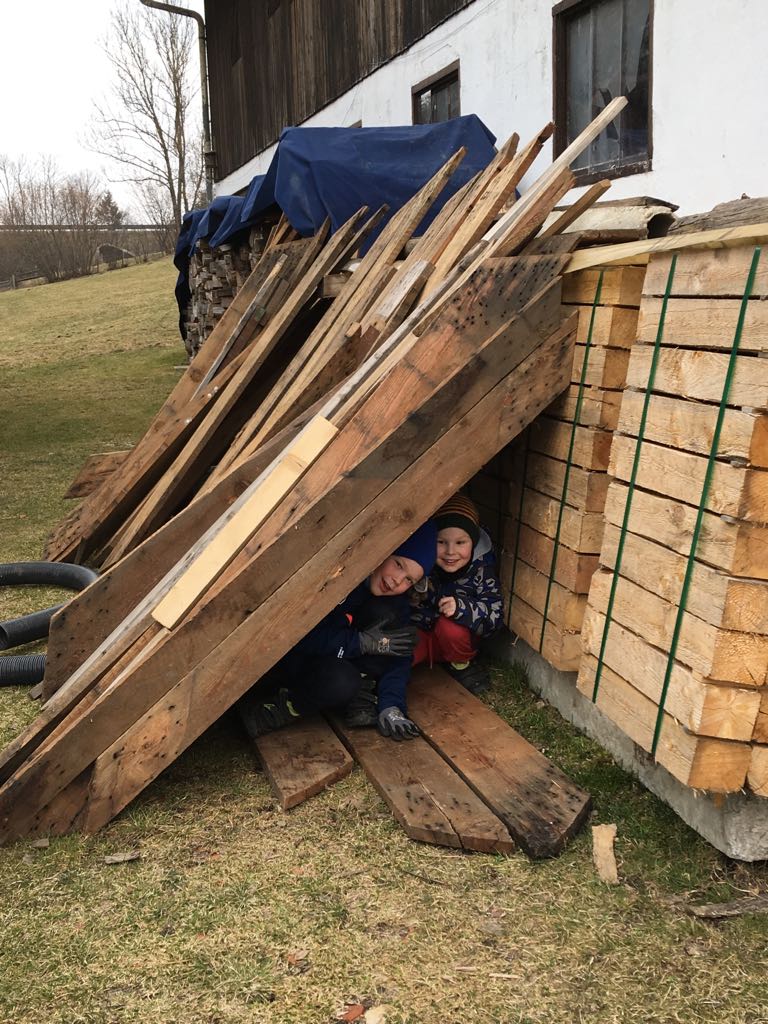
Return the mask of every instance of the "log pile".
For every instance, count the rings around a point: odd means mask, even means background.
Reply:
[[[191,298],[184,313],[185,345],[190,358],[194,357],[238,292],[263,252],[265,240],[261,231],[251,231],[248,241],[237,246],[226,244],[212,249],[205,240],[198,240],[189,262],[188,276]]]
[[[607,490],[609,457],[636,328],[645,268],[639,265],[568,273],[563,284],[564,312],[577,318],[577,342],[568,390],[539,417],[507,457],[509,465],[501,470],[510,482],[506,492],[502,538],[502,571],[509,628],[540,652],[557,670],[577,671],[581,657],[580,635],[591,578],[597,567],[603,532],[603,511]]]
[[[577,687],[684,785],[718,792],[736,792],[748,781],[754,792],[768,796],[764,692],[768,681],[768,569],[765,540],[768,517],[768,416],[768,374],[765,357],[768,345],[768,269],[762,260],[748,301],[732,382],[726,394],[719,442],[714,437],[753,246],[680,254],[670,282],[671,255],[651,259],[644,284],[636,343],[632,348],[609,468],[612,478],[605,507],[605,526],[599,570],[592,579],[583,631],[584,652]],[[699,537],[691,555],[693,537],[711,449],[715,457]],[[642,412],[653,365],[654,342],[661,330],[661,345],[645,421]],[[633,490],[631,486],[639,435],[643,435]],[[690,590],[682,590],[691,557]],[[663,318],[664,292],[669,286],[671,295]],[[612,589],[621,544],[619,574]],[[676,623],[680,632],[673,650]]]
[[[95,830],[119,812],[416,528],[566,388],[573,357],[574,324],[561,315],[561,276],[570,256],[558,252],[557,235],[533,241],[545,218],[574,182],[568,165],[626,104],[619,98],[513,203],[509,197],[552,131],[550,125],[518,153],[514,136],[489,166],[452,198],[401,262],[400,254],[464,154],[461,150],[388,222],[330,303],[317,298],[323,279],[346,264],[384,212],[360,211],[328,239],[327,227],[312,239],[289,240],[276,228],[261,258],[143,437],[115,472],[94,489],[49,539],[48,557],[91,561],[106,571],[93,583],[52,620],[42,714],[0,754],[0,843],[39,831]],[[530,793],[531,808],[517,818],[491,789],[506,785],[479,765],[451,762],[451,780],[462,778],[521,844],[539,856],[555,853],[588,813],[589,798],[537,754],[510,753],[513,731],[504,725],[492,737],[477,710],[478,734],[499,747],[492,760],[516,766],[521,794]],[[426,708],[419,713],[439,744],[441,731]],[[343,773],[344,765],[326,745],[332,772]]]

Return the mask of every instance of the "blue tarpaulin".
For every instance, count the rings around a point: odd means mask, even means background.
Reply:
[[[198,239],[205,238],[212,247],[234,242],[260,220],[269,208],[277,205],[301,236],[313,235],[328,216],[334,231],[364,205],[372,212],[386,202],[390,218],[462,146],[468,150],[465,158],[415,233],[422,233],[449,198],[493,157],[495,138],[477,116],[470,115],[437,124],[378,128],[290,128],[283,130],[267,174],[253,178],[245,197],[218,196],[208,209],[185,215],[174,259],[180,274],[176,292],[181,309],[190,298],[187,276],[189,258]]]

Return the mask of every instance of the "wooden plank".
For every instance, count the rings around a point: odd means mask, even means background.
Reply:
[[[564,632],[580,632],[588,596],[574,594],[554,581],[550,589],[547,613],[548,619]],[[514,577],[515,593],[526,604],[543,615],[548,589],[548,576],[531,567],[518,558]],[[511,579],[511,557],[505,554],[501,557],[504,580],[508,584]],[[508,585],[501,588],[508,594]]]
[[[655,760],[686,786],[718,793],[737,792],[745,783],[752,749],[749,744],[691,735],[670,715],[664,714],[663,722]],[[656,705],[610,669],[604,668],[597,702],[600,710],[637,744],[645,750],[651,750],[656,714]],[[578,686],[582,693],[591,694],[595,659],[586,654],[579,675]]]
[[[764,244],[768,239],[768,222],[725,229],[717,229],[613,245],[596,247],[580,251],[573,256],[565,273],[573,273],[593,267],[620,264],[637,264],[654,254],[671,252],[687,249],[714,250],[738,246]]]
[[[607,470],[609,461],[612,434],[606,431],[597,430],[593,428],[577,426],[571,457],[572,464],[588,469]],[[532,450],[555,459],[567,460],[570,448],[572,429],[569,424],[543,416],[538,418],[529,431],[529,442]]]
[[[78,472],[64,495],[64,499],[72,499],[85,497],[97,489],[125,460],[129,454],[129,450],[93,454],[89,457]]]
[[[579,423],[584,426],[591,426],[613,431],[618,424],[622,392],[595,387],[584,387],[581,404],[579,411]],[[578,384],[572,383],[567,391],[546,409],[546,415],[550,417],[572,423],[575,419],[579,388]]]
[[[578,670],[582,654],[581,643],[578,633],[566,631],[548,619],[542,642],[543,616],[515,594],[509,604],[507,627],[535,650],[540,652],[546,661],[558,670],[564,672],[574,672]]]
[[[768,690],[761,692],[760,705],[752,736],[753,742],[768,743]]]
[[[569,505],[588,512],[602,512],[605,506],[609,480],[605,471],[588,470],[572,465],[570,470],[566,500]],[[560,500],[563,491],[566,463],[532,451],[528,457],[528,467],[526,482],[536,490],[556,498]]]
[[[594,554],[581,554],[560,543],[558,551],[554,580],[573,593],[588,594],[592,576],[598,566],[598,556]],[[550,577],[554,540],[539,533],[523,523],[519,531],[518,554],[525,562]],[[509,550],[515,546],[507,541],[504,546]]]
[[[602,346],[595,346],[590,349],[584,383],[591,386],[617,390],[623,389],[625,385],[627,369],[629,361],[629,351],[625,349]],[[586,346],[577,344],[572,371],[572,382],[580,383],[583,364],[587,354]]]
[[[515,849],[515,844],[504,825],[441,756],[421,737],[397,744],[371,729],[344,729],[340,722],[335,721],[335,727],[374,787],[390,809],[398,823],[410,838],[432,844],[489,853],[512,853]]]
[[[610,346],[614,348],[632,349],[636,339],[639,314],[639,309],[624,307],[600,306],[595,311],[594,324],[592,328],[592,344]],[[564,312],[578,314],[577,342],[584,344],[588,340],[593,308],[576,305],[564,305]]]
[[[563,388],[570,337],[555,334],[444,432],[430,449],[428,436],[418,459],[408,452],[394,433],[391,451],[376,449],[394,482],[381,491],[362,463],[359,475],[342,470],[338,488],[329,493],[323,484],[317,509],[298,508],[292,498],[284,529],[280,510],[267,524],[276,540],[270,544],[256,537],[260,552],[216,598],[206,602],[139,671],[118,682],[90,706],[86,719],[75,718],[53,744],[43,745],[0,791],[0,842],[33,827],[37,811],[124,732],[130,730],[131,750],[141,750],[142,717],[157,704],[186,713],[171,715],[162,748],[138,766],[133,760],[121,791],[113,793],[114,807],[124,806],[324,615],[422,520],[469,479],[489,457],[515,436],[557,388]],[[483,360],[458,378],[459,392],[442,395],[450,410],[476,387],[482,389]],[[434,388],[418,373],[405,393],[396,374],[388,379],[403,398],[417,401],[418,386]],[[342,493],[360,491],[379,496],[356,515]],[[432,335],[424,337],[425,355],[445,361]],[[346,524],[331,542],[318,545],[317,535],[328,541],[333,520]],[[389,391],[379,387],[375,398],[385,409],[391,407]],[[371,436],[364,416],[359,423],[360,440]],[[380,431],[384,424],[380,410],[372,411]],[[428,431],[421,429],[411,442],[422,442]],[[316,601],[306,602],[307,589],[317,593]],[[396,452],[401,461],[391,469]]]
[[[668,302],[664,328],[664,341],[666,345],[693,348],[731,349],[740,311],[740,299],[677,298]],[[768,352],[768,305],[758,300],[750,300],[747,305],[743,332],[739,347],[741,352]],[[638,326],[637,341],[651,345],[655,341],[661,309],[662,299],[646,298],[641,305]]]
[[[644,266],[624,266],[613,268],[585,270],[579,273],[571,273],[566,276],[563,287],[563,299],[564,303],[585,304],[591,307],[594,303],[599,277],[602,272],[603,276],[600,299],[600,306],[623,306],[640,307],[646,270]]]
[[[521,506],[518,486],[511,485],[510,510],[516,515],[521,508],[520,517],[523,522],[539,533],[551,538],[556,536],[559,519],[560,523],[559,542],[577,553],[600,554],[604,523],[602,514],[598,512],[585,512],[564,503],[561,515],[560,500],[526,487]],[[513,532],[517,529],[512,522],[511,527]],[[505,536],[510,531],[505,530]]]
[[[696,554],[697,559],[736,576],[768,580],[768,531],[756,524],[727,519],[708,512],[704,516]],[[696,509],[676,500],[636,490],[633,497],[629,523],[630,530],[687,556],[696,517]],[[622,525],[627,489],[620,481],[613,481],[609,486],[605,509],[606,520],[616,526]]]
[[[320,280],[347,252],[357,224],[364,211],[355,213],[334,235],[318,255],[288,299],[260,335],[257,345],[248,350],[245,360],[222,391],[218,399],[178,456],[157,483],[127,529],[122,534],[120,546],[112,551],[113,560],[127,553],[167,519],[170,510],[174,509],[190,486],[189,475],[194,472],[213,435],[222,428],[226,418],[295,317],[315,290]]]
[[[645,426],[645,436],[648,440],[662,444],[677,450],[690,451],[709,457],[719,411],[717,407],[653,393],[650,399]],[[718,458],[738,459],[761,468],[768,468],[768,414],[727,408],[722,421],[717,453]],[[637,436],[645,399],[645,393],[627,390],[623,395],[618,431],[626,435]]]
[[[654,387],[654,391],[700,401],[720,402],[730,354],[725,352],[714,352],[701,349],[679,349],[663,347],[659,351]],[[737,356],[734,373],[729,390],[728,405],[760,409],[768,409],[768,360],[758,355],[743,354]],[[638,344],[632,349],[627,374],[627,386],[646,390],[654,347]]]
[[[695,562],[686,607],[692,614],[717,627],[747,633],[768,633],[768,581],[734,578],[701,562]],[[625,537],[621,568],[621,574],[646,589],[673,603],[679,600],[687,563],[687,557],[650,540],[628,532]],[[601,564],[610,569],[614,568],[620,530],[611,524],[606,524],[603,546],[600,555]]]
[[[543,858],[557,855],[585,822],[591,808],[591,798],[486,705],[440,669],[428,670],[420,666],[414,672],[409,691],[409,712],[429,741],[505,824],[522,849],[532,857]]]
[[[677,659],[702,676],[744,686],[761,687],[768,681],[768,636],[725,630],[714,626],[685,611],[682,620],[676,653]],[[621,576],[614,595],[613,618],[663,651],[668,652],[678,609],[677,604],[667,601]],[[589,605],[605,615],[613,572],[602,568],[593,576],[589,594]]]
[[[722,685],[704,678],[677,660],[673,664],[665,706],[665,711],[690,733],[724,739],[747,741],[751,740],[758,717],[761,695],[759,690]],[[667,654],[655,647],[631,629],[612,620],[605,647],[604,664],[624,679],[657,707],[667,666]],[[595,662],[600,653],[605,626],[605,616],[593,606],[588,606],[582,628],[583,649],[593,657],[589,669],[581,674],[579,688],[591,699],[593,694]],[[598,707],[600,703],[601,681],[598,691]]]
[[[642,446],[637,475],[637,486],[696,505],[700,500],[707,463],[705,456],[682,451],[645,441]],[[768,475],[764,470],[717,461],[713,468],[706,508],[713,512],[758,523],[768,523]],[[616,434],[612,441],[609,471],[617,479],[628,482],[631,476],[637,439]]]
[[[597,182],[592,185],[579,197],[563,211],[554,216],[550,224],[544,227],[535,241],[542,242],[555,236],[564,231],[572,224],[587,210],[609,189],[611,184],[610,180],[606,179]]]
[[[675,297],[728,297],[739,298],[743,296],[751,263],[753,258],[754,247],[750,245],[702,252],[698,251],[683,252],[678,257],[671,294]],[[667,284],[672,256],[661,254],[650,260],[643,289],[644,294],[650,296],[664,296]],[[764,258],[759,262],[751,296],[757,298],[768,298],[768,263]]]
[[[247,500],[229,521],[195,558],[152,611],[153,618],[169,629],[175,628],[209,586],[216,580],[261,524],[338,432],[337,428],[317,415],[278,456],[269,468],[268,473],[251,492]]]
[[[354,766],[353,760],[326,721],[318,716],[300,720],[288,728],[264,735],[253,740],[271,786],[283,810],[288,810],[320,792],[349,774]]]
[[[762,797],[768,797],[768,746],[760,746],[756,745],[752,747],[751,756],[747,777],[747,782],[750,789],[755,795]]]

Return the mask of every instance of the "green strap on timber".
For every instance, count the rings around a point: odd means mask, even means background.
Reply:
[[[593,704],[597,700],[609,630],[612,622],[612,614],[617,586],[623,557],[623,553],[635,488],[645,430],[647,415],[654,384],[664,331],[668,302],[671,293],[677,262],[677,254],[673,254],[664,294],[641,415],[623,516],[607,607],[599,655],[597,662],[592,697]]]
[[[538,649],[541,654],[543,649],[551,592],[556,569],[561,529],[568,488],[577,428],[579,425],[589,359],[591,351],[596,312],[600,302],[602,290],[604,271],[600,270],[595,295],[592,306],[583,362],[581,369],[574,418],[571,431],[557,522],[552,556],[543,612],[542,627]]]
[[[695,556],[704,516],[728,400],[745,320],[749,297],[752,293],[762,248],[758,246],[754,251],[737,322],[708,460],[682,587],[658,709],[651,752],[655,756],[661,733],[665,705],[692,577],[695,565]]]

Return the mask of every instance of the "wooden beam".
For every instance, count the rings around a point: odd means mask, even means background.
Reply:
[[[451,764],[470,787],[502,820],[517,843],[532,857],[545,858],[557,855],[585,822],[591,808],[591,798],[487,706],[439,668],[431,670],[419,667],[414,672],[409,691],[409,712],[433,747]]]

